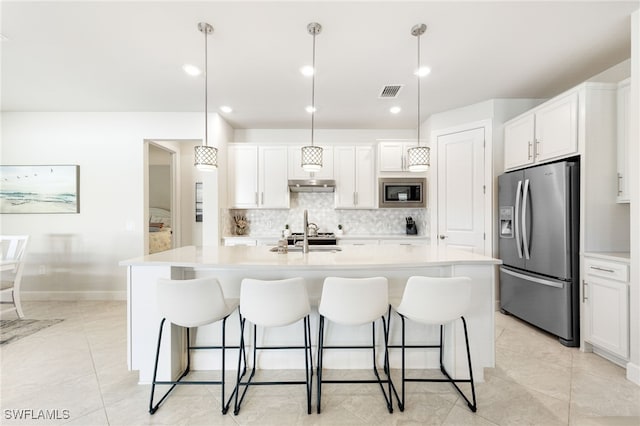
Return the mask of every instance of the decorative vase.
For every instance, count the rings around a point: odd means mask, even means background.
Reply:
[[[246,230],[246,228],[244,227],[240,227],[236,226],[235,233],[236,231],[236,235],[244,235]]]

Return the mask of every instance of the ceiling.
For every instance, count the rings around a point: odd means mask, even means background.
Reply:
[[[215,31],[209,38],[209,112],[216,111],[220,105],[232,105],[234,112],[220,114],[235,128],[309,128],[311,116],[303,110],[311,101],[311,78],[300,75],[299,67],[311,63],[312,39],[305,27],[314,20],[324,27],[317,37],[316,128],[406,129],[416,127],[417,80],[413,73],[417,64],[417,40],[409,33],[413,24],[424,23],[429,27],[421,40],[421,62],[433,71],[421,80],[421,120],[432,114],[494,98],[549,98],[630,57],[630,13],[639,8],[639,1],[614,2],[608,1],[475,2],[323,1],[240,1],[82,2],[54,1],[36,2],[3,0],[0,6],[2,42],[1,106],[3,111],[150,111],[195,112],[204,110],[204,77],[188,77],[182,69],[182,64],[204,65],[204,36],[196,29],[199,21],[211,23]],[[378,99],[381,89],[388,84],[404,84],[396,99]],[[400,114],[389,114],[390,106],[401,106]]]

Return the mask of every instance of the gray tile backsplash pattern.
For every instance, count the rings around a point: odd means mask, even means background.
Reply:
[[[245,215],[249,224],[248,235],[263,236],[279,236],[287,223],[292,232],[302,232],[303,210],[308,209],[309,222],[317,223],[320,232],[335,232],[337,225],[341,223],[345,235],[400,235],[405,233],[405,218],[411,216],[416,222],[418,229],[418,235],[427,236],[429,232],[429,216],[428,209],[398,209],[338,210],[334,209],[334,193],[291,193],[290,198],[290,209],[268,209],[224,210],[222,214],[224,226],[223,235],[227,236],[234,235],[234,225],[232,217],[236,215]]]

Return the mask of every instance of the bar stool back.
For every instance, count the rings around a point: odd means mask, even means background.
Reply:
[[[396,309],[402,320],[402,399],[398,401],[401,411],[405,406],[405,382],[450,382],[465,400],[473,413],[477,408],[466,321],[463,315],[468,311],[471,303],[471,279],[467,277],[453,277],[449,278],[413,276],[408,279],[401,302]],[[444,326],[458,319],[462,319],[466,347],[469,372],[469,379],[453,379],[443,364],[444,334]],[[405,374],[405,352],[406,348],[438,348],[440,353],[440,369],[447,379],[429,379],[407,378]],[[440,325],[440,345],[406,345],[405,338],[405,318],[419,323],[433,325]],[[471,383],[472,403],[456,384],[461,383]]]
[[[241,282],[240,303],[242,345],[244,346],[244,327],[247,320],[253,324],[253,361],[251,373],[247,381],[243,382],[239,373],[237,386],[246,386],[240,397],[239,390],[236,394],[234,414],[238,414],[250,385],[305,385],[307,394],[307,413],[311,414],[311,396],[313,367],[309,315],[311,310],[306,285],[303,278],[294,278],[268,281],[246,278]],[[305,381],[254,381],[257,359],[257,350],[289,350],[292,349],[305,349]],[[304,346],[257,346],[257,327],[278,327],[290,325],[303,319],[304,337]]]
[[[391,393],[392,383],[388,374],[387,353],[388,327],[385,317],[389,313],[390,307],[388,300],[388,283],[385,277],[357,278],[327,277],[324,282],[319,308],[320,317],[318,347],[318,358],[317,413],[321,412],[322,383],[346,383],[350,384],[361,383],[378,383],[385,399],[389,413],[393,412]],[[374,380],[327,380],[322,378],[323,351],[329,349],[372,349],[373,361]],[[355,326],[372,323],[372,345],[360,346],[328,346],[324,344],[324,328],[326,319],[338,324]],[[376,336],[375,323],[377,319],[382,319],[383,327],[385,361],[384,370],[387,375],[387,379],[381,379],[376,366]],[[385,382],[388,386],[388,392],[384,387]]]
[[[238,300],[225,298],[219,283],[214,277],[183,280],[159,279],[157,283],[157,310],[162,317],[158,334],[158,340],[149,408],[149,413],[153,415],[177,385],[221,385],[222,400],[222,413],[226,414],[232,398],[237,390],[237,385],[225,403],[225,355],[227,349],[238,349],[242,357],[243,353],[239,346],[226,346],[226,321],[229,316],[238,306]],[[186,340],[187,366],[176,381],[157,381],[157,371],[164,325],[167,320],[172,324],[185,328],[187,336]],[[215,349],[221,350],[222,361],[221,370],[221,379],[217,381],[191,381],[181,380],[190,372],[190,350]],[[222,346],[191,346],[190,333],[190,328],[214,323],[222,320]],[[155,388],[158,385],[172,385],[156,404],[153,403]]]

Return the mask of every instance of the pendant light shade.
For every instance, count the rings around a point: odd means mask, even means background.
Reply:
[[[312,172],[316,172],[321,170],[323,165],[322,161],[323,153],[323,148],[316,146],[303,146],[302,149],[302,166],[305,171]]]
[[[419,73],[416,73],[417,81],[417,132],[418,146],[408,149],[408,168],[410,172],[423,172],[428,170],[430,166],[430,148],[426,146],[420,146],[420,127],[420,77]],[[411,34],[417,37],[417,69],[421,70],[420,55],[420,38],[427,28],[425,24],[417,24],[411,28]]]
[[[204,78],[205,76],[204,90],[204,146],[195,146],[195,160],[194,164],[199,170],[206,171],[211,171],[216,169],[218,165],[217,162],[218,153],[216,148],[208,145],[208,101],[207,97],[208,93],[207,88],[208,79],[207,64],[208,60],[207,51],[207,43],[208,35],[213,32],[213,27],[207,23],[202,22],[198,24],[198,30],[204,34],[205,43],[204,44],[204,56],[205,60],[204,67]]]
[[[409,167],[408,168],[410,172],[423,172],[428,170],[430,165],[430,148],[425,146],[419,146],[411,148],[407,150]]]
[[[313,22],[307,25],[308,32],[313,38],[313,58],[312,69],[313,67],[312,80],[311,106],[310,110],[311,116],[311,142],[309,146],[302,147],[301,165],[304,171],[309,172],[317,172],[321,170],[323,165],[322,159],[323,157],[323,148],[314,145],[314,134],[315,104],[315,77],[316,73],[315,60],[315,43],[316,35],[320,33],[322,28],[320,24]]]

